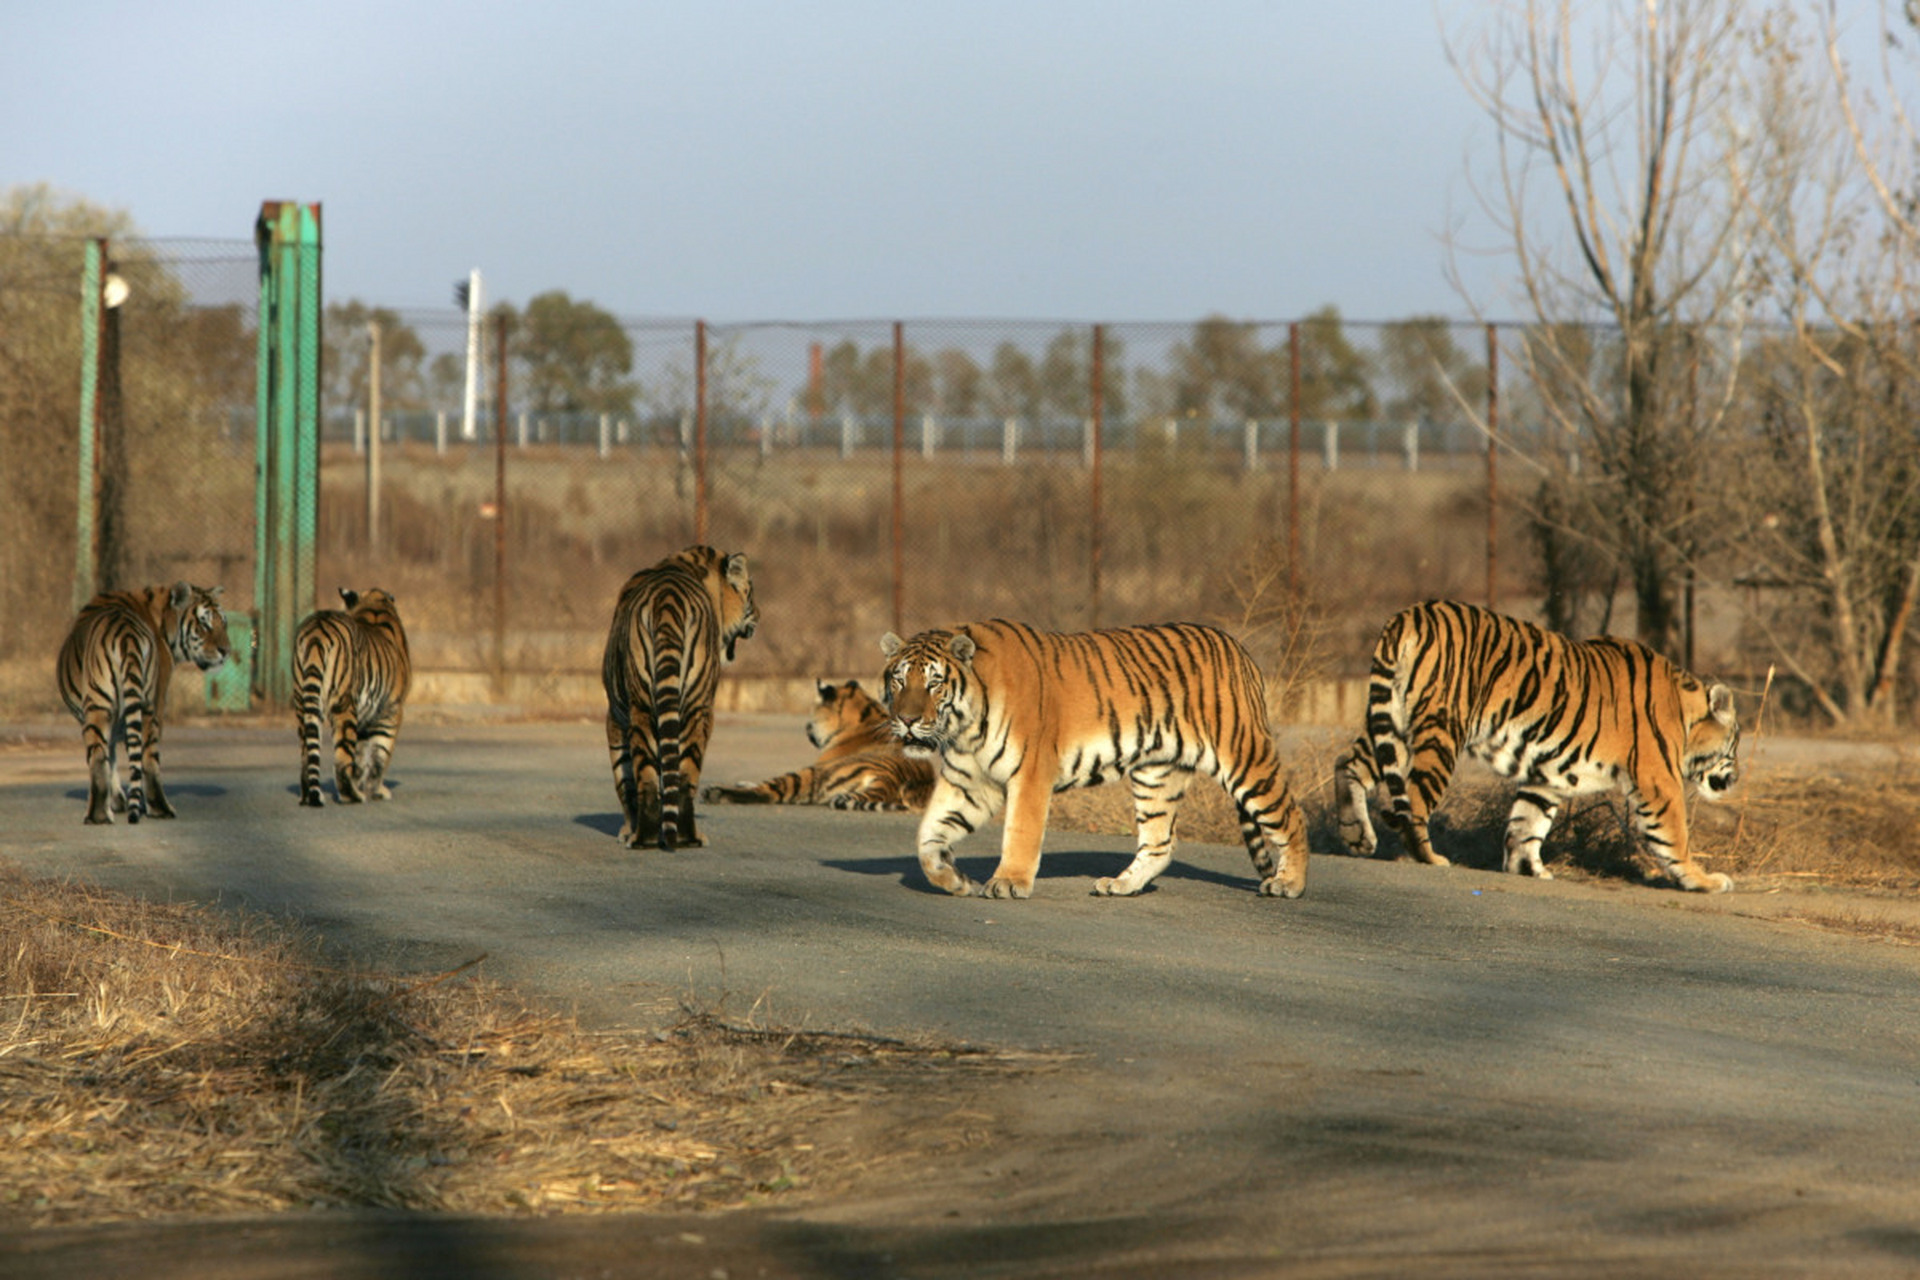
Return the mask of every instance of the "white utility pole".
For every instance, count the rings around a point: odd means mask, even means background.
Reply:
[[[480,270],[476,268],[471,270],[465,290],[468,322],[466,370],[461,438],[468,443],[476,440],[476,419],[481,337],[482,299],[482,279]]]

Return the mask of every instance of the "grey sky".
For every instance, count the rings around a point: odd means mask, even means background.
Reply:
[[[38,181],[130,213],[148,235],[245,237],[262,198],[323,202],[328,295],[399,307],[448,305],[452,283],[478,265],[494,300],[561,288],[622,315],[704,316],[713,320],[968,316],[1063,319],[1290,318],[1331,302],[1352,320],[1470,311],[1447,283],[1442,235],[1453,216],[1473,230],[1465,158],[1493,136],[1446,64],[1436,9],[1426,0],[1342,4],[1244,0],[1042,0],[934,5],[858,0],[611,3],[156,4],[69,0],[10,6],[0,28],[0,185]],[[1467,262],[1485,305],[1501,315],[1497,262]]]

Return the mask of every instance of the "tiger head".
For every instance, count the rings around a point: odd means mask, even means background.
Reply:
[[[1682,771],[1686,779],[1694,784],[1704,798],[1715,801],[1722,800],[1738,780],[1737,754],[1740,736],[1731,690],[1725,684],[1714,684],[1705,690],[1705,708],[1697,717],[1689,719]]]
[[[858,738],[870,740],[886,736],[887,712],[856,680],[841,684],[819,681],[817,687],[819,698],[808,723],[807,736],[814,747],[824,749],[834,742]]]
[[[946,749],[980,713],[974,704],[975,682],[972,664],[977,649],[973,638],[964,632],[926,631],[904,641],[891,631],[882,638],[881,647],[888,661],[883,676],[884,697],[894,736],[902,741],[910,755],[931,755]]]
[[[177,662],[189,662],[203,670],[213,670],[222,665],[232,651],[224,613],[219,604],[222,587],[201,588],[182,580],[174,583],[168,591],[165,614],[172,624],[166,628],[168,646]]]
[[[759,619],[746,556],[742,553],[728,553],[721,560],[722,588],[719,601],[719,620],[725,662],[734,661],[737,642],[755,635]]]

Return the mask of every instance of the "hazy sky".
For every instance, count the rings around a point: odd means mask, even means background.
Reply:
[[[485,271],[490,302],[560,288],[623,316],[700,316],[717,321],[965,316],[1102,320],[1294,317],[1330,302],[1354,320],[1471,312],[1447,282],[1443,234],[1455,220],[1475,239],[1466,157],[1493,137],[1445,60],[1438,9],[1428,0],[1155,0],[921,4],[882,0],[493,3],[61,3],[13,3],[0,21],[0,186],[39,181],[131,214],[147,235],[246,238],[263,198],[322,202],[328,295],[397,307],[442,306],[470,266]],[[1483,307],[1502,316],[1499,260],[1467,262]]]

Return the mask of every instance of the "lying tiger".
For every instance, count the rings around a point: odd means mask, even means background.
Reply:
[[[1365,728],[1334,769],[1341,835],[1355,856],[1371,856],[1379,844],[1367,810],[1371,792],[1385,791],[1385,817],[1407,853],[1430,865],[1449,865],[1429,840],[1428,817],[1445,796],[1458,757],[1470,754],[1521,784],[1507,823],[1504,870],[1550,879],[1539,848],[1568,798],[1618,789],[1625,793],[1644,846],[1676,887],[1695,892],[1728,891],[1730,876],[1704,870],[1690,853],[1685,797],[1689,785],[1710,801],[1723,797],[1737,781],[1740,734],[1731,691],[1724,684],[1707,684],[1637,642],[1604,636],[1578,642],[1478,606],[1433,600],[1404,610],[1387,623],[1374,650]]]
[[[807,736],[821,754],[810,766],[759,783],[706,787],[702,798],[714,802],[826,805],[838,809],[871,810],[923,810],[933,789],[933,767],[927,760],[909,758],[892,732],[885,709],[854,680],[838,685],[823,681],[817,684],[819,700],[808,722]]]

